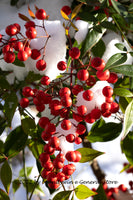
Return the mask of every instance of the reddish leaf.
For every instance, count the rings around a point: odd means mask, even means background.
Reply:
[[[20,18],[25,21],[30,21],[30,19],[26,16],[20,13],[18,13],[19,18]]]
[[[28,11],[30,16],[34,19],[36,18],[35,15],[30,8],[28,4]]]

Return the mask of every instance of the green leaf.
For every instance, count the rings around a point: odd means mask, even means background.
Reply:
[[[117,30],[116,31],[116,27],[112,22],[106,21],[101,22],[100,24],[102,27],[116,32]]]
[[[35,193],[36,193],[40,192],[44,194],[44,193],[40,186],[38,185],[40,184],[35,181],[31,179],[28,179],[24,180],[23,178],[22,184],[23,182],[23,186],[28,188],[28,192],[32,192],[34,188],[35,188],[34,194]],[[35,187],[35,186],[36,186],[37,187]]]
[[[97,190],[96,193],[97,191],[97,195],[95,195],[93,199],[96,200],[107,200],[107,197],[104,190],[102,185],[100,185]]]
[[[10,199],[6,192],[0,188],[0,200],[10,200]]]
[[[113,68],[118,65],[123,64],[127,59],[127,53],[119,53],[115,54],[108,59],[110,60],[108,60],[104,69],[104,70]]]
[[[0,136],[2,134],[7,125],[6,122],[6,120],[0,117]]]
[[[113,68],[111,68],[111,71],[118,73],[120,73],[126,76],[133,77],[133,65],[121,65]]]
[[[133,99],[128,105],[125,112],[124,119],[123,127],[122,134],[123,139],[124,139],[130,130],[133,124]]]
[[[35,122],[32,118],[28,117],[24,119],[21,121],[23,131],[28,135],[32,136],[33,134],[33,137],[36,130],[36,126]]]
[[[81,50],[81,56],[84,56],[93,46],[94,48],[94,44],[95,46],[97,42],[101,39],[103,35],[106,30],[107,29],[102,28],[102,33],[100,33],[96,31],[92,30],[88,31],[88,33],[85,40],[83,42]]]
[[[7,157],[8,156],[12,157],[16,155],[25,147],[28,136],[25,134],[21,126],[18,127],[11,132],[10,133],[7,137],[5,142],[4,145],[4,153]]]
[[[14,179],[12,185],[13,189],[13,193],[14,193],[18,190],[21,185],[21,181],[19,179],[15,179],[15,181]]]
[[[127,48],[121,43],[116,43],[115,45],[119,50],[123,51],[127,51]]]
[[[123,169],[119,172],[121,173],[128,170],[131,166],[132,168],[132,165],[131,164],[127,164],[127,165],[123,167]]]
[[[104,154],[104,153],[93,149],[84,147],[85,148],[80,148],[76,150],[79,151],[81,154],[81,160],[78,162],[83,163],[88,162],[93,160],[95,158],[103,154]]]
[[[115,0],[111,0],[112,5],[118,14],[120,14],[120,9],[119,11],[118,5]]]
[[[121,145],[122,151],[125,155],[128,161],[133,165],[133,132],[129,132],[127,136],[126,136],[124,140],[121,141]]]
[[[11,6],[15,6],[19,0],[11,0],[10,2]]]
[[[10,85],[4,76],[0,76],[0,88],[5,89],[11,89],[11,86]]]
[[[69,196],[70,197],[72,190],[66,190],[68,191],[63,191],[56,194],[52,200],[68,200]]]
[[[42,76],[43,75],[37,74],[33,73],[35,72],[30,71],[26,77],[25,81],[28,83],[33,83],[31,82],[38,81],[39,80],[40,82],[40,80]]]
[[[129,52],[129,53],[133,58],[133,52]]]
[[[13,64],[19,67],[25,67],[25,66],[24,62],[20,61],[16,55],[15,60],[12,64]]]
[[[100,57],[100,59],[103,55],[106,49],[104,42],[102,40],[98,40],[100,41],[92,48],[92,52],[95,57]]]
[[[10,92],[12,93],[9,93],[5,100],[4,109],[5,114],[7,118],[8,125],[11,126],[11,122],[17,107],[18,103],[18,99],[15,92]]]
[[[75,193],[77,198],[80,199],[85,199],[89,197],[93,196],[97,194],[98,193],[94,192],[87,187],[88,186],[82,185],[78,185],[75,189]]]
[[[12,171],[10,165],[9,166],[7,159],[2,166],[1,169],[1,180],[7,193],[9,193],[10,186],[12,178]]]
[[[110,123],[102,123],[101,125],[101,119],[96,122],[95,122],[90,131],[87,137],[88,140],[93,143],[94,142],[104,142],[113,140],[119,136],[121,132],[122,128],[122,124],[120,123],[108,122]]]
[[[124,114],[125,112],[125,111],[128,105],[131,101],[128,100],[132,98],[125,97],[127,98],[121,97],[119,99],[119,104],[120,108]]]
[[[133,93],[127,89],[123,88],[114,88],[113,90],[113,94],[118,96],[127,97],[133,97]]]
[[[44,144],[42,144],[42,143],[38,141],[28,140],[28,146],[30,150],[36,159],[38,159],[40,154],[43,152],[44,152]]]
[[[22,168],[19,172],[19,176],[21,177],[25,177],[25,174],[27,178],[29,175],[30,175],[33,168],[34,167],[26,167],[24,172],[24,168]]]

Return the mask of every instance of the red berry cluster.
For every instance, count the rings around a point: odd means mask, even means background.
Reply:
[[[4,61],[8,63],[14,63],[14,62],[16,58],[21,61],[26,61],[29,57],[34,60],[37,60],[36,64],[36,68],[40,71],[42,71],[46,69],[46,63],[44,59],[46,46],[44,43],[44,48],[38,49],[32,49],[30,44],[32,39],[38,38],[37,33],[37,29],[35,28],[39,26],[33,21],[27,20],[27,21],[24,26],[25,26],[25,35],[21,32],[21,28],[19,24],[15,23],[15,24],[8,25],[5,29],[6,34],[11,38],[5,40],[4,35],[0,35],[0,42],[1,44]],[[38,9],[35,14],[36,19],[40,20],[44,20],[47,18],[46,11],[43,9]],[[41,37],[43,37],[49,39],[50,36],[47,32],[44,25],[43,25],[39,27],[42,28],[43,28],[45,33],[45,35]],[[20,18],[22,18],[21,14],[20,13]],[[46,84],[48,83],[47,81],[43,81],[43,82],[47,82]],[[42,54],[42,59],[41,57]],[[43,49],[43,53],[42,51]]]
[[[116,193],[116,194],[120,191],[124,192],[124,193],[128,191],[127,186],[126,188],[124,184],[120,184],[118,187],[112,188],[114,187],[108,188],[108,186],[106,182],[103,184],[103,188],[105,192],[106,196],[108,200],[116,200],[115,196],[114,198],[114,193]],[[96,191],[96,189],[94,188],[91,190]]]

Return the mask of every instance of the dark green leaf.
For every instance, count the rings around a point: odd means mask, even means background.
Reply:
[[[133,99],[128,105],[125,112],[124,119],[123,127],[122,134],[122,135],[124,139],[130,130],[133,124]]]
[[[120,14],[120,9],[119,11],[118,5],[115,0],[111,0],[112,5],[118,14]]]
[[[102,185],[100,185],[97,190],[96,193],[97,191],[97,195],[94,196],[94,200],[107,200],[107,197],[104,190]]]
[[[2,134],[7,125],[6,122],[6,120],[0,117],[0,136]]]
[[[123,113],[125,113],[126,107],[127,107],[129,103],[127,99],[128,98],[120,97],[119,100],[119,106]]]
[[[121,65],[113,68],[111,68],[111,71],[118,73],[120,73],[126,76],[133,77],[133,65]]]
[[[106,69],[104,70],[109,69],[113,68],[113,70],[115,66],[122,64],[127,60],[127,53],[118,53],[116,54],[115,54],[109,58],[109,59],[106,64],[105,68]]]
[[[39,74],[35,74],[35,73],[30,71],[26,77],[26,80],[24,80],[28,83],[31,83],[35,81],[38,81],[39,79],[39,82],[42,76]]]
[[[24,62],[20,61],[17,57],[16,55],[15,60],[13,63],[15,65],[19,67],[25,67],[25,66]]]
[[[15,6],[19,0],[11,0],[10,4],[12,5],[10,6]]]
[[[133,4],[132,2],[129,6],[128,11],[131,12],[133,11]]]
[[[133,52],[129,52],[129,53],[133,58]]]
[[[92,52],[95,57],[100,57],[100,59],[103,55],[106,49],[104,42],[102,40],[98,40],[100,41],[92,48]]]
[[[75,193],[77,198],[80,199],[85,199],[92,196],[96,195],[96,193],[88,188],[87,186],[83,185],[78,185],[75,189]]]
[[[10,200],[10,199],[6,192],[0,188],[0,200]]]
[[[8,95],[5,100],[4,108],[5,112],[5,116],[7,117],[8,125],[11,126],[11,122],[17,107],[18,103],[18,99],[15,92],[11,92],[11,93],[5,95]]]
[[[56,194],[52,200],[68,200],[70,196],[72,191],[70,190],[66,190],[68,191],[63,191]]]
[[[115,45],[119,50],[123,51],[127,51],[127,48],[121,43],[116,43]]]
[[[127,89],[123,88],[114,88],[113,93],[115,95],[125,97],[132,97],[133,95],[133,93]]]
[[[0,77],[0,88],[5,89],[10,89],[11,87],[9,83],[8,82],[5,77],[1,76]]]
[[[100,24],[102,27],[116,32],[117,30],[116,31],[116,27],[113,23],[112,25],[112,22],[106,21],[101,22]]]
[[[24,119],[21,121],[23,131],[28,135],[32,136],[33,134],[33,137],[36,130],[36,126],[35,122],[32,118],[28,117]]]
[[[133,132],[129,132],[127,136],[126,136],[124,140],[121,141],[121,145],[122,151],[125,155],[129,162],[133,165]]]
[[[9,166],[7,159],[2,166],[1,169],[1,180],[7,193],[9,193],[10,186],[12,178],[12,171],[10,165]]]
[[[95,26],[93,26],[93,30],[99,33],[102,33],[102,27],[99,25]]]
[[[12,157],[16,155],[25,147],[28,136],[25,134],[21,126],[18,127],[11,132],[10,133],[7,137],[5,142],[4,145],[4,153],[8,156]]]
[[[128,170],[130,167],[133,167],[131,164],[127,164],[127,165],[123,167],[123,169],[119,172],[121,173]]]
[[[14,193],[18,190],[21,185],[21,181],[19,179],[15,179],[15,181],[14,179],[12,185],[13,189],[13,193]]]
[[[119,136],[121,132],[122,128],[122,124],[120,122],[119,124],[117,123],[112,122],[106,123],[102,123],[101,125],[100,121],[102,120],[97,120],[99,121],[95,122],[90,131],[87,137],[87,139],[91,142],[104,142],[113,140]]]
[[[107,29],[102,28],[102,33],[98,33],[97,31],[91,30],[89,31],[87,35],[85,40],[83,42],[81,50],[81,56],[85,55],[93,46],[94,48],[94,44],[95,46],[98,41],[99,41],[106,30]]]
[[[81,154],[81,156],[82,156],[80,161],[78,162],[83,163],[88,162],[93,160],[95,158],[105,153],[89,148],[84,148],[86,147],[77,149],[77,152],[78,150]]]

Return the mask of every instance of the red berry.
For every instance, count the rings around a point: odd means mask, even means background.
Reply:
[[[55,173],[54,172],[50,172],[47,176],[47,181],[51,183],[52,182],[56,182],[57,181],[57,177]]]
[[[45,127],[45,132],[51,135],[55,134],[56,130],[56,126],[52,123],[48,123]]]
[[[83,91],[83,87],[81,85],[77,84],[73,86],[72,91],[73,94],[76,95],[80,92]]]
[[[67,96],[63,96],[62,98],[61,96],[61,104],[65,107],[70,107],[72,105],[72,101],[71,97]]]
[[[41,79],[41,84],[44,85],[49,85],[51,81],[49,77],[47,76],[43,76]]]
[[[65,160],[65,155],[63,153],[59,153],[56,157],[57,158],[62,162],[66,161]]]
[[[107,80],[108,82],[113,84],[117,82],[118,78],[117,74],[113,72],[110,72],[110,75],[108,79]]]
[[[57,182],[50,182],[52,183],[48,183],[49,188],[54,189],[56,189],[61,185]]]
[[[39,59],[41,55],[40,51],[36,49],[32,49],[31,58],[35,60]]]
[[[86,81],[89,77],[89,73],[86,69],[82,69],[80,70],[79,70],[77,74],[77,78],[82,81]]]
[[[19,41],[17,42],[15,42],[14,47],[15,50],[18,51],[25,49],[24,48],[23,43]]]
[[[51,134],[48,133],[44,131],[41,133],[41,138],[45,141],[49,141],[51,137]]]
[[[111,104],[110,103],[104,102],[101,106],[101,107],[102,112],[105,112],[110,111],[111,107]]]
[[[65,174],[62,172],[58,172],[57,175],[57,179],[59,182],[63,182],[65,179]]]
[[[76,47],[72,47],[69,51],[69,56],[74,59],[78,59],[80,55],[80,51],[79,48]]]
[[[71,8],[68,6],[64,6],[60,9],[67,15],[69,15],[71,12]]]
[[[3,45],[2,52],[4,54],[10,51],[11,52],[13,52],[13,48],[11,48],[11,46],[9,44],[4,46]]]
[[[85,117],[80,115],[80,114],[73,112],[73,119],[74,119],[78,122],[80,122],[84,120],[83,118]]]
[[[39,105],[36,105],[36,109],[40,112],[44,111],[45,109],[45,105],[43,104]]]
[[[75,170],[75,165],[71,164],[67,164],[69,165],[65,165],[63,168],[62,172],[67,176],[69,176],[73,174]]]
[[[83,92],[83,98],[87,101],[91,101],[93,99],[93,95],[94,96],[92,91],[91,90],[87,90]]]
[[[76,155],[76,157],[75,162],[79,162],[81,160],[81,156],[82,157],[80,152],[78,151],[74,151]]]
[[[101,113],[100,109],[96,108],[92,110],[91,113],[91,117],[96,120],[100,118],[101,117]]]
[[[27,86],[23,88],[22,91],[23,96],[28,97],[33,96],[33,94],[34,94],[32,89],[29,87]]]
[[[17,56],[20,61],[26,61],[28,59],[28,55],[26,51],[22,50],[19,51]]]
[[[36,38],[37,34],[37,32],[35,28],[33,27],[29,27],[28,29],[27,27],[26,34],[27,38],[32,39]]]
[[[21,104],[19,105],[23,108],[24,108],[28,107],[29,103],[29,99],[25,98],[22,98],[19,103]]]
[[[110,71],[108,70],[102,71],[104,70],[98,70],[96,73],[97,78],[102,81],[106,81],[109,77],[110,75]]]
[[[91,124],[95,122],[95,120],[92,116],[90,112],[89,115],[88,113],[85,117],[85,122],[86,122]]]
[[[41,173],[42,178],[45,179],[46,179],[46,178],[50,172],[50,171],[45,170],[47,169],[43,169]]]
[[[32,48],[26,47],[25,46],[24,50],[28,55],[28,57],[30,57],[32,52],[31,49]]]
[[[86,131],[86,127],[82,124],[78,124],[77,126],[76,133],[80,135],[83,135]]]
[[[113,94],[113,88],[110,86],[105,86],[102,91],[103,95],[106,97],[111,97]]]
[[[68,151],[65,156],[67,160],[71,162],[75,162],[76,158],[76,154],[75,151]]]
[[[48,154],[44,152],[39,155],[39,159],[42,165],[43,165],[47,162],[50,162],[50,158],[49,154]]]
[[[127,190],[127,189],[124,184],[120,184],[122,185],[119,185],[118,189],[122,191],[122,192],[126,192]]]
[[[86,79],[86,84],[89,86],[93,86],[96,82],[96,78],[92,75],[91,74],[87,80]]]
[[[36,63],[36,68],[40,71],[42,71],[46,69],[46,62],[45,61],[41,59],[42,60],[38,60]]]
[[[105,101],[108,103],[112,103],[113,101],[113,97],[112,96],[110,97],[105,97]]]
[[[47,17],[46,12],[44,9],[38,9],[35,14],[37,19],[42,20],[46,19],[46,15]]]
[[[119,106],[116,102],[112,102],[111,105],[110,113],[111,111],[111,113],[115,113],[118,112],[119,108]]]
[[[17,23],[12,24],[17,28],[17,33],[19,33],[21,29],[20,25]]]
[[[97,70],[103,70],[105,67],[105,61],[99,57],[96,57],[92,59],[91,62],[91,66]]]
[[[66,140],[71,143],[73,143],[75,140],[75,136],[73,134],[69,134],[66,136]]]
[[[49,144],[45,144],[44,149],[45,152],[50,155],[53,155],[55,151],[55,148],[51,147]]]
[[[5,32],[8,34],[6,35],[12,36],[17,34],[18,32],[17,27],[14,25],[10,25],[6,27]]]
[[[56,158],[53,160],[53,164],[56,169],[62,169],[64,165],[64,163],[59,160],[61,159]]]
[[[76,143],[74,144],[78,144],[77,145],[82,143],[82,139],[80,137],[76,137],[74,142]]]
[[[24,26],[25,26],[26,30],[27,29],[30,27],[36,28],[35,27],[35,22],[33,21],[27,21]]]
[[[48,171],[52,171],[54,167],[52,162],[50,161],[48,162],[46,162],[43,167]]]
[[[49,118],[45,117],[41,117],[39,120],[39,122],[38,122],[40,127],[43,128],[45,128],[46,125],[50,123]]]
[[[67,63],[63,61],[60,61],[59,63],[58,61],[57,68],[62,71],[66,70],[67,66]]]
[[[15,60],[15,54],[13,52],[9,51],[4,54],[4,58],[5,62],[9,63],[13,63]]]
[[[71,94],[71,92],[69,88],[68,87],[64,87],[60,89],[59,92],[60,97],[66,96],[70,96]]]
[[[69,130],[71,128],[71,124],[72,125],[70,120],[64,119],[61,123],[61,128],[65,130]]]
[[[54,148],[58,148],[60,143],[59,137],[58,139],[55,135],[54,137],[51,137],[49,141],[49,145]]]
[[[79,106],[78,105],[77,110],[80,115],[85,115],[87,112],[87,107],[83,105]]]

